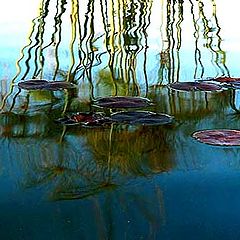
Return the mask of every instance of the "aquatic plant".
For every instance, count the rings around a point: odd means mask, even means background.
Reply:
[[[146,111],[123,111],[121,112],[114,113],[111,115],[111,119],[115,122],[124,124],[137,125],[160,125],[171,124],[173,121],[173,117],[166,114],[161,113],[157,113]]]
[[[215,129],[213,130],[205,130],[197,131],[192,134],[192,137],[201,142],[212,145],[225,146],[240,146],[240,130],[230,129]]]
[[[109,97],[105,97],[99,98],[93,101],[93,104],[98,107],[107,108],[134,108],[147,107],[152,105],[152,103],[149,99],[140,97],[124,96],[113,96]]]
[[[197,82],[176,82],[168,85],[170,89],[178,91],[200,91],[209,92],[222,90],[222,87],[219,85],[213,83]]]
[[[22,89],[29,90],[45,90],[54,91],[66,89],[74,88],[77,86],[69,82],[63,81],[54,81],[42,80],[32,79],[30,80],[22,81],[18,83],[18,87]]]

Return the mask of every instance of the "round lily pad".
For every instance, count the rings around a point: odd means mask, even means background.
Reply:
[[[94,105],[104,108],[135,108],[146,107],[152,105],[151,101],[149,99],[140,97],[122,96],[114,96],[112,97],[107,97],[99,98],[94,101]]]
[[[212,145],[223,146],[240,146],[240,130],[226,129],[217,129],[213,130],[205,130],[194,132],[192,135],[192,137],[201,142],[204,143]]]
[[[150,112],[148,111],[133,111],[131,112],[125,111],[121,112],[118,112],[111,115],[111,119],[115,122],[120,123],[134,125],[162,125],[169,124],[173,122],[173,117],[166,114]]]
[[[32,80],[28,80],[19,82],[18,85],[19,88],[27,90],[44,90],[55,91],[65,89],[74,88],[75,86],[74,84],[64,81],[54,81],[40,80],[34,79]]]
[[[218,91],[222,89],[222,87],[220,85],[212,83],[200,82],[174,82],[176,83],[169,84],[169,87],[174,90],[179,91]]]

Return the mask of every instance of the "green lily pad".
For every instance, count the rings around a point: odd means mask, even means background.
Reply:
[[[99,107],[106,108],[134,108],[147,107],[153,104],[151,102],[149,99],[140,97],[122,96],[114,96],[112,97],[105,97],[94,100],[94,105]]]
[[[202,91],[206,92],[217,91],[221,90],[222,88],[220,85],[212,83],[200,82],[174,82],[176,83],[169,84],[169,87],[174,90],[179,91]]]
[[[132,112],[125,111],[121,112],[118,112],[111,115],[111,119],[115,122],[124,124],[137,125],[163,125],[172,123],[174,118],[173,117],[166,114],[150,112],[148,111],[134,111]]]
[[[201,142],[204,143],[212,145],[221,146],[240,146],[240,130],[228,129],[217,129],[213,130],[205,130],[194,132],[192,135],[192,137]]]

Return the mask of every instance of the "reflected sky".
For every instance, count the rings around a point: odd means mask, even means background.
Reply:
[[[218,51],[216,44],[221,44],[221,50],[226,53],[226,67],[230,69],[230,76],[238,76],[239,45],[240,35],[234,28],[233,23],[237,21],[237,9],[228,1],[215,1],[216,7],[217,27],[214,19],[213,12],[214,1],[203,1],[203,15],[199,14],[199,4],[195,1],[185,1],[183,5],[184,19],[179,18],[180,4],[170,10],[169,23],[173,25],[173,30],[169,29],[169,33],[172,34],[172,45],[174,52],[168,53],[171,59],[171,65],[174,64],[176,72],[169,72],[163,67],[162,71],[171,75],[175,78],[179,76],[181,81],[190,80],[194,78],[211,77],[229,73],[221,66],[217,66],[214,62],[216,57],[214,51]],[[8,76],[14,76],[16,62],[21,56],[21,49],[29,43],[30,39],[27,39],[32,29],[34,23],[33,20],[39,15],[42,2],[38,1],[30,2],[26,0],[14,4],[10,1],[3,3],[2,12],[0,19],[1,30],[0,45],[2,54],[0,60],[4,67],[5,71],[1,74],[1,78],[5,78]],[[137,77],[137,81],[142,84],[146,79],[142,75],[140,69],[144,66],[146,60],[147,67],[147,79],[150,84],[154,84],[162,79],[153,71],[159,63],[159,58],[158,54],[164,54],[167,50],[168,46],[166,42],[169,37],[165,33],[167,15],[166,11],[159,11],[159,9],[167,9],[167,1],[153,1],[151,6],[146,11],[146,19],[149,14],[149,26],[146,25],[147,42],[144,43],[144,35],[142,35],[142,45],[147,44],[148,59],[144,60],[144,51],[140,52],[137,66],[136,64]],[[62,59],[65,55],[66,62],[60,61],[60,67],[66,70],[71,70],[72,59],[67,55],[71,50],[70,42],[72,41],[71,36],[71,24],[70,17],[76,3],[73,2],[72,7],[70,3],[65,6],[66,10],[62,16],[62,33],[64,33],[64,39],[62,39],[58,54]],[[104,21],[101,14],[102,9],[99,1],[94,4],[94,38],[100,37],[96,44],[99,52],[105,52],[104,46],[106,39],[100,36],[104,33]],[[49,44],[54,28],[54,16],[56,13],[56,1],[51,1],[48,15],[46,19],[47,23],[43,46]],[[104,19],[110,24],[109,41],[121,41],[121,34],[111,38],[111,31],[121,32],[121,25],[118,25],[117,19],[111,18],[111,12],[109,9],[109,18]],[[44,72],[50,71],[50,68],[54,66],[54,45],[46,49],[44,54],[49,66]],[[208,37],[212,35],[214,43],[204,40],[204,17],[213,31]],[[86,20],[84,14],[88,11],[86,7],[87,5],[85,1],[81,1],[80,20],[83,24]],[[109,51],[110,57],[105,54],[101,57],[103,62],[110,61],[120,61],[119,57],[112,55]],[[201,51],[201,62],[195,63],[199,55],[194,56],[193,52],[196,47]],[[121,9],[121,7],[116,0],[111,7]],[[202,47],[208,43],[212,45],[213,49]],[[73,46],[74,52],[77,48],[76,46],[78,35]],[[203,75],[201,64],[205,67]],[[199,35],[199,39],[197,43],[196,40],[197,35]],[[94,67],[95,71],[98,71],[99,67]],[[179,34],[181,34],[181,39],[177,39]],[[86,34],[82,30],[82,37]],[[75,62],[78,56],[74,56]],[[180,64],[178,58],[182,59]],[[118,54],[123,50],[119,49]],[[39,24],[36,20],[34,24]],[[215,32],[219,30],[219,35]],[[180,47],[180,51],[178,53],[178,47]],[[87,49],[82,49],[83,53]],[[99,66],[103,68],[104,64]],[[33,37],[30,41],[34,41]],[[16,42],[16,35],[18,39]],[[221,52],[219,56],[221,58]]]

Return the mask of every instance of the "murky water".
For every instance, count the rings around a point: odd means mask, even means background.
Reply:
[[[232,89],[216,92],[176,92],[169,89],[167,85],[174,82],[184,82],[223,76],[230,77],[239,77],[240,35],[237,30],[238,10],[234,1],[155,1],[109,1],[76,1],[51,0],[31,1],[23,0],[13,4],[11,0],[3,4],[4,11],[0,16],[0,62],[1,66],[0,77],[0,233],[1,239],[239,239],[240,159],[240,148],[205,145],[190,137],[194,131],[205,129],[239,129],[239,90]],[[92,104],[94,99],[105,96],[139,96],[149,98],[154,105],[141,109],[171,115],[175,119],[173,123],[162,126],[127,125],[111,124],[101,127],[83,127],[79,125],[65,126],[55,120],[76,112],[103,111]],[[31,79],[59,80],[74,83],[78,87],[59,91],[37,90],[29,91],[18,88],[19,81]]]

